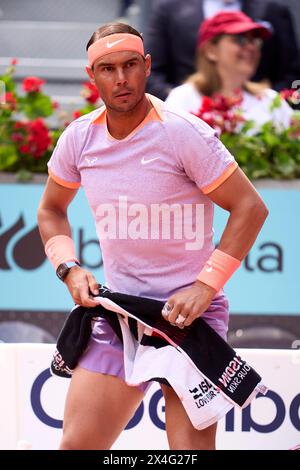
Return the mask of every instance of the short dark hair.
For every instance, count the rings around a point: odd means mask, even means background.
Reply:
[[[86,46],[86,50],[95,42],[101,38],[114,34],[123,33],[131,34],[135,35],[139,37],[143,40],[143,38],[141,34],[135,29],[129,25],[128,24],[113,22],[112,23],[108,23],[102,26],[95,31],[92,35]]]

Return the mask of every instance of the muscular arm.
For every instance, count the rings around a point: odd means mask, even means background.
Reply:
[[[216,204],[231,213],[220,241],[218,248],[228,254],[240,260],[244,258],[251,248],[268,214],[268,211],[260,196],[242,171],[238,168],[220,187],[210,193],[208,197]]]
[[[71,230],[67,215],[67,210],[69,205],[77,193],[77,189],[69,189],[58,184],[52,179],[49,177],[38,209],[38,221],[40,233],[44,244],[52,237],[56,235],[64,235],[71,236]]]
[[[221,239],[218,249],[240,260],[246,256],[253,244],[268,214],[268,210],[256,190],[241,170],[237,169],[224,183],[207,196],[216,204],[231,213]],[[183,325],[188,326],[199,316],[206,311],[216,293],[215,289],[197,280],[192,287],[178,292],[169,298],[168,302],[173,308],[167,319],[174,324],[179,314],[186,318]]]
[[[77,189],[70,189],[57,184],[53,179],[49,178],[38,209],[38,223],[41,236],[44,244],[52,237],[58,235],[66,235],[71,237],[71,230],[67,214],[67,210],[69,205],[77,193]],[[75,303],[81,305],[88,307],[94,307],[99,303],[90,297],[90,291],[98,295],[98,285],[96,280],[92,274],[80,267],[71,267],[71,269],[64,280]]]

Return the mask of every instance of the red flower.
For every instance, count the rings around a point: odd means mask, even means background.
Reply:
[[[13,66],[17,64],[18,62],[19,61],[15,58],[12,58],[10,64],[11,65]]]
[[[246,120],[241,115],[239,111],[239,107],[242,102],[242,96],[241,92],[237,90],[236,94],[231,97],[225,97],[217,93],[212,96],[213,97],[203,96],[200,111],[194,115],[200,118],[213,128],[220,134],[223,132],[227,132],[232,133],[236,132],[240,124]]]
[[[211,112],[211,111],[214,107],[213,105],[213,101],[210,97],[206,96],[203,96],[201,110],[202,113]]]
[[[17,142],[22,142],[23,140],[23,135],[20,133],[14,132],[16,133],[12,133],[11,136],[12,141]]]
[[[21,121],[16,121],[14,124],[14,129],[17,130],[23,129],[24,125]]]
[[[82,114],[81,110],[76,110],[72,113],[74,114],[72,115],[74,120],[82,116]]]
[[[37,77],[33,76],[28,76],[23,80],[22,87],[24,91],[28,93],[33,92],[40,92],[41,87],[45,82],[45,81]]]
[[[99,98],[100,96],[96,86],[89,82],[84,82],[83,84],[83,88],[81,92],[81,96],[88,102],[92,104],[95,104]]]
[[[2,103],[6,109],[8,109],[12,111],[16,109],[17,101],[15,95],[11,92],[7,92],[5,93],[0,98],[0,103]]]
[[[30,146],[27,144],[22,144],[24,145],[20,145],[19,148],[20,152],[26,154],[30,154]]]
[[[37,159],[41,158],[50,147],[52,143],[52,140],[50,136],[49,131],[43,120],[39,118],[32,121],[26,122],[19,122],[21,121],[15,123],[14,129],[20,131],[13,134],[14,136],[14,141],[19,143],[18,147],[20,152],[26,154],[30,155]]]
[[[49,148],[52,142],[52,140],[49,134],[49,131],[43,120],[40,118],[30,122],[28,143],[29,143],[32,155],[36,158],[40,158]]]
[[[280,95],[283,99],[287,99],[291,97],[295,91],[294,89],[284,89],[280,91]]]
[[[284,90],[280,91],[280,96],[284,99],[288,101],[289,103],[294,104],[296,105],[300,103],[300,94],[298,90],[294,89],[282,89]]]

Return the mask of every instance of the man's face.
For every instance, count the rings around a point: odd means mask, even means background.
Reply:
[[[124,51],[108,54],[99,59],[94,63],[93,70],[87,69],[92,82],[96,85],[102,99],[108,109],[120,112],[125,112],[133,110],[138,103],[140,102],[144,95],[147,77],[150,75],[151,61],[149,54],[144,59],[139,53],[132,51]]]

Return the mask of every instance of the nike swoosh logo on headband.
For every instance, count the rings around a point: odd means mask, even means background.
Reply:
[[[107,42],[106,46],[107,44],[107,48],[110,48],[123,41],[125,40],[123,39],[121,39],[110,43],[108,42]]]

